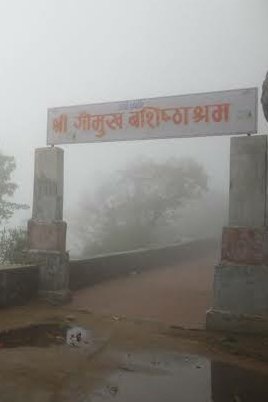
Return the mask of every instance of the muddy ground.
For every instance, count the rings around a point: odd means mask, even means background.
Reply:
[[[136,270],[126,277],[113,280],[96,285],[92,288],[80,290],[74,294],[72,306],[76,308],[84,307],[101,314],[116,314],[134,318],[136,317],[154,320],[164,323],[178,325],[189,328],[200,328],[204,327],[206,310],[212,305],[212,293],[213,267],[217,260],[217,253],[212,251],[209,255],[200,257],[194,256],[189,260],[180,265],[168,266],[144,272]]]
[[[213,265],[216,260],[216,252],[200,259],[194,257],[182,266],[167,267],[142,273],[134,272],[127,277],[113,280],[75,293],[71,304],[63,307],[50,307],[35,301],[26,306],[1,311],[0,358],[0,401],[45,401],[74,401],[78,402],[97,401],[185,401],[189,402],[210,401],[221,402],[268,401],[268,338],[218,333],[208,333],[203,330],[206,309],[210,306]],[[65,342],[68,329],[77,326],[86,330],[89,336],[85,341],[70,345]]]

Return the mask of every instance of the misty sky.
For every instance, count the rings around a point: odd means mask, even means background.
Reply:
[[[15,178],[21,187],[16,196],[17,200],[31,204],[33,179],[34,149],[46,145],[46,113],[48,107],[173,95],[247,87],[260,86],[268,69],[268,0],[35,0],[0,0],[0,80],[1,84],[0,99],[1,112],[0,125],[0,150],[16,157],[18,167]],[[181,156],[193,156],[205,164],[211,178],[211,185],[223,190],[228,188],[229,156],[229,137],[224,138],[165,140],[123,143],[71,145],[65,146],[65,196],[66,220],[70,211],[79,207],[79,201],[83,194],[94,190],[103,177],[110,175],[123,164],[140,156],[148,156],[153,159]],[[268,127],[259,111],[259,132],[268,134]]]

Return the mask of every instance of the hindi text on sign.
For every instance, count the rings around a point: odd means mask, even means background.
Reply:
[[[257,132],[257,88],[251,88],[243,90],[224,91],[213,93],[151,99],[136,101],[124,102],[50,109],[48,115],[48,144],[55,144],[75,142],[113,141],[158,138],[189,137],[211,135],[223,135],[253,133]]]

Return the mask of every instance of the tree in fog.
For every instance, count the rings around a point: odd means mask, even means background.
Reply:
[[[13,214],[16,210],[21,209],[27,208],[27,206],[13,202],[11,200],[18,186],[11,180],[12,175],[16,167],[15,159],[11,156],[7,156],[0,152],[0,224],[1,224],[11,218]]]
[[[199,198],[207,189],[207,175],[201,165],[190,159],[174,160],[162,162],[156,162],[149,160],[140,161],[129,166],[120,172],[116,178],[102,185],[99,189],[94,199],[84,200],[78,221],[79,231],[79,239],[84,245],[83,255],[88,256],[100,253],[127,250],[150,246],[154,241],[154,236],[160,226],[164,223],[166,224],[172,220],[177,211],[191,200]]]
[[[29,208],[26,205],[13,202],[12,199],[17,188],[17,184],[12,181],[12,175],[16,167],[15,159],[11,156],[7,156],[0,152],[0,225],[2,225],[10,219],[16,210]],[[1,227],[0,234],[0,262],[24,262],[25,258],[23,251],[26,247],[27,241],[26,230],[19,228],[8,229]]]

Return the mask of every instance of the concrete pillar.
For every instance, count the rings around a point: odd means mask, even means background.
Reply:
[[[34,220],[47,222],[62,221],[63,217],[63,197],[64,175],[64,152],[61,148],[53,147],[51,148],[44,148],[36,149],[35,154],[34,184],[33,207],[32,217]]]
[[[266,219],[267,165],[267,136],[257,136],[237,137],[231,138],[230,161],[230,180],[229,203],[229,226],[248,227],[264,227],[266,224]]]
[[[34,183],[33,206],[32,218],[28,223],[28,242],[29,252],[34,260],[37,261],[40,267],[39,274],[39,296],[52,303],[56,303],[63,302],[69,299],[70,295],[68,288],[69,278],[68,253],[66,253],[66,234],[67,226],[63,220],[63,195],[64,173],[64,153],[62,149],[55,147],[36,149],[35,156]]]
[[[214,280],[214,295],[213,306],[207,313],[206,325],[208,329],[260,333],[268,332],[268,239],[267,216],[267,197],[268,185],[267,180],[268,174],[267,165],[267,136],[251,136],[249,137],[235,137],[231,139],[230,166],[229,220],[229,226],[223,229],[221,257],[220,263],[215,267]]]

